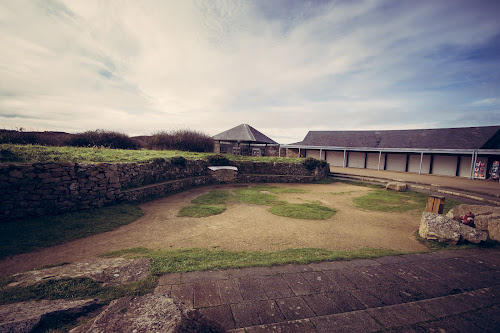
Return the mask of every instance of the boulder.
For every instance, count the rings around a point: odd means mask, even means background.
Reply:
[[[52,322],[55,320],[70,320],[94,310],[99,307],[96,300],[44,300],[40,301],[33,301],[10,304],[0,306],[0,332],[24,332],[41,331],[46,322]]]
[[[423,212],[419,229],[419,233],[422,238],[433,240],[455,245],[461,240],[466,240],[470,242],[478,244],[479,243],[486,240],[488,236],[486,232],[472,228],[449,217],[439,214],[427,212]]]
[[[406,191],[407,187],[407,185],[406,183],[396,182],[390,182],[386,185],[386,189],[390,190],[399,191],[397,192],[402,192]]]
[[[483,205],[472,205],[465,204],[454,207],[446,214],[446,216],[458,221],[460,221],[462,216],[471,211],[475,216],[475,223],[476,229],[480,230],[487,231],[490,239],[500,241],[500,207]]]
[[[200,332],[213,333],[226,332],[224,328],[219,324],[206,318],[196,310],[188,309],[184,304],[173,299],[164,294],[148,294],[148,295],[132,297],[125,297],[114,301],[100,314],[96,318],[90,327],[87,332],[97,333],[102,332],[154,332],[191,333]]]

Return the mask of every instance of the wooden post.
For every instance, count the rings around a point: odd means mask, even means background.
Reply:
[[[440,214],[442,214],[444,206],[445,198],[444,196],[434,195],[430,195],[425,209],[426,212],[430,212]]]

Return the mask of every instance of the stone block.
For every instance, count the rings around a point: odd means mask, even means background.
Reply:
[[[462,238],[476,244],[486,240],[487,236],[487,233],[465,225],[446,216],[434,213],[424,212],[422,216],[419,231],[420,236],[426,239],[435,240],[449,244],[457,244]]]
[[[399,192],[403,192],[407,190],[407,185],[406,183],[394,182],[390,182],[386,185],[386,189],[391,190],[397,191]]]

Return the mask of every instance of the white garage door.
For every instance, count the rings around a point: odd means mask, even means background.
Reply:
[[[379,153],[368,153],[367,156],[366,168],[369,169],[373,169],[377,170],[378,169],[379,157]],[[383,165],[385,157],[385,156],[386,155],[382,154],[380,162],[381,163],[380,168],[382,171],[383,169]]]
[[[350,152],[348,156],[348,167],[359,168],[364,168],[365,164],[365,153],[357,152]]]
[[[326,155],[327,159],[327,161],[330,165],[331,166],[338,166],[343,167],[344,153],[343,151],[328,151]]]
[[[386,170],[395,171],[403,171],[403,173],[406,169],[406,161],[407,155],[405,154],[387,154],[387,161]]]
[[[456,172],[458,156],[451,156],[445,155],[441,156],[439,155],[434,155],[433,162],[432,170],[432,174],[441,175],[456,176]]]
[[[468,156],[464,155],[465,156],[460,156],[459,175],[461,177],[465,177],[469,178],[471,173],[471,168],[472,156]]]
[[[320,155],[320,150],[306,150],[306,157],[311,157],[319,160],[320,158],[321,160]]]

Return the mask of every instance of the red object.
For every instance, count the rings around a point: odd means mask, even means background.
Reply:
[[[474,220],[475,215],[471,212],[470,212],[462,216],[462,223],[463,223],[471,227],[475,227]]]

